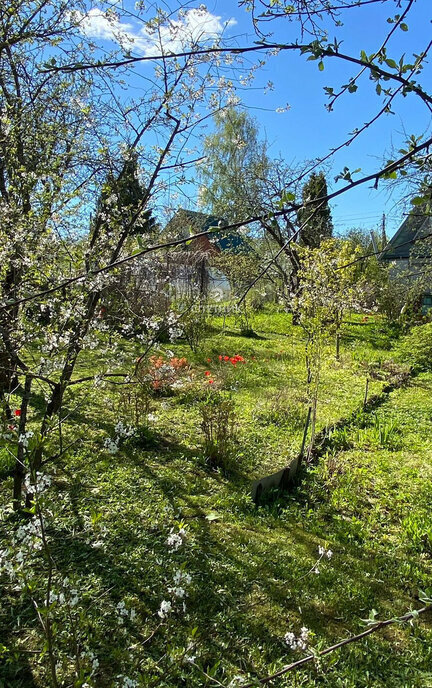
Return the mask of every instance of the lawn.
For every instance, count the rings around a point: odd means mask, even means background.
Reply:
[[[71,611],[78,648],[85,648],[80,679],[63,685],[123,686],[126,675],[142,686],[237,686],[247,679],[264,676],[305,654],[288,648],[284,634],[308,628],[310,648],[320,649],[365,628],[364,621],[374,608],[379,619],[400,615],[418,605],[419,591],[430,585],[432,570],[432,434],[432,374],[421,374],[380,401],[371,411],[362,412],[367,370],[372,363],[383,366],[393,355],[394,333],[380,320],[352,316],[344,328],[340,362],[335,360],[332,342],[325,352],[316,429],[329,428],[329,440],[313,464],[305,468],[300,484],[289,494],[274,494],[257,508],[249,497],[252,480],[280,469],[300,451],[306,408],[303,332],[283,313],[264,312],[253,315],[252,325],[257,337],[240,337],[233,319],[213,320],[211,332],[194,354],[184,343],[169,346],[176,358],[188,357],[188,383],[152,397],[150,428],[125,442],[114,456],[104,446],[119,419],[127,425],[133,415],[119,399],[121,387],[111,383],[72,387],[63,413],[69,416],[63,441],[71,446],[58,461],[53,486],[46,499],[47,527],[57,580],[69,579],[62,589],[78,591]],[[432,686],[432,630],[430,613],[411,626],[394,625],[271,684],[276,686],[405,688]],[[0,685],[16,688],[47,686],[44,664],[34,661],[31,653],[43,645],[34,612],[19,590],[5,589],[0,606],[0,635],[5,665],[0,670]],[[199,403],[217,389],[230,397],[235,406],[235,433],[226,470],[210,467],[204,453]],[[62,627],[65,612],[57,602],[52,607],[60,664],[66,672],[72,635]],[[132,364],[140,349],[127,341],[119,352],[119,369]],[[7,458],[3,457],[2,501],[5,505],[12,491]],[[79,374],[97,373],[97,351],[82,364]],[[2,538],[7,538],[15,516],[4,510]],[[372,379],[368,394],[380,394],[385,379]],[[172,609],[161,617],[161,602],[172,600]],[[238,355],[245,360],[234,365],[222,357]],[[344,417],[353,421],[346,427],[330,427]],[[172,589],[181,583],[186,596],[177,598]],[[319,559],[319,547],[332,554]],[[42,564],[36,557],[35,566],[42,574]],[[98,664],[94,667],[89,652],[93,652]],[[31,401],[37,414],[37,396]]]

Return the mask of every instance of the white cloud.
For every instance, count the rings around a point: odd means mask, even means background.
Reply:
[[[238,22],[232,18],[223,22],[221,17],[213,14],[203,7],[186,10],[175,20],[171,20],[160,26],[157,31],[152,32],[146,27],[139,28],[127,22],[122,22],[114,11],[106,13],[100,9],[94,8],[90,10],[85,14],[77,11],[74,14],[75,19],[79,22],[80,30],[90,38],[114,41],[120,44],[125,48],[149,56],[158,54],[162,51],[167,52],[180,52],[187,49],[193,44],[204,44],[214,40],[221,36],[226,28],[233,26]]]

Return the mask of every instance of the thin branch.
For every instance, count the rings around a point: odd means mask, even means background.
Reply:
[[[391,242],[389,242],[383,249],[366,254],[358,257],[352,261],[339,267],[335,268],[335,270],[339,270],[344,269],[364,260],[368,259],[367,258],[379,255],[384,254],[390,245]],[[412,239],[392,246],[394,249],[422,241],[432,237],[432,232],[427,234],[419,237],[415,237]]]
[[[403,13],[399,17],[386,37],[380,48],[371,56],[371,59],[376,59],[374,58],[379,57],[389,41],[391,37],[404,21],[413,4],[415,0],[409,0],[408,4]],[[354,78],[350,80],[350,83],[343,86],[340,92],[333,97],[329,105],[329,108],[332,108],[336,100],[345,92],[349,89],[350,85],[355,84],[362,74],[366,71],[367,67],[363,66],[359,72]]]
[[[243,688],[254,688],[259,684],[263,685],[271,682],[275,679],[286,674],[294,669],[300,668],[306,664],[312,662],[319,657],[323,657],[346,645],[356,642],[385,627],[397,623],[405,623],[414,619],[419,615],[431,610],[431,606],[427,605],[417,610],[408,613],[403,616],[379,622],[372,625],[364,631],[354,636],[345,639],[315,654],[309,655],[286,666],[280,670],[268,676],[243,685]]]
[[[404,85],[426,102],[432,105],[432,97],[416,84],[410,82],[399,74],[385,70],[372,61],[366,60],[342,53],[332,47],[325,48],[321,45],[293,43],[267,43],[263,41],[250,46],[238,47],[217,47],[194,50],[150,56],[133,57],[119,61],[109,62],[99,62],[84,64],[74,64],[50,67],[39,71],[46,72],[72,72],[96,69],[113,69],[148,61],[164,61],[168,59],[176,59],[184,57],[193,57],[228,53],[237,55],[257,52],[262,50],[269,51],[296,51],[315,54],[317,58],[322,57],[337,57],[345,61],[353,63],[365,68],[385,79],[395,80]]]
[[[311,220],[319,209],[324,205],[325,201],[323,199],[314,210],[312,214],[305,221],[280,248],[274,256],[270,260],[266,266],[254,279],[248,286],[238,301],[239,306],[245,299],[248,293],[253,287],[268,271],[278,258],[300,234],[302,230]]]

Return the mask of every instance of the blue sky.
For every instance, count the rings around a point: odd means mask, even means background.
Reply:
[[[352,130],[360,127],[380,110],[383,101],[376,95],[374,83],[363,76],[356,93],[344,95],[330,114],[325,108],[326,98],[323,90],[324,86],[333,86],[335,90],[357,72],[355,65],[348,65],[334,58],[324,60],[325,70],[320,72],[315,61],[306,61],[305,57],[289,52],[271,59],[257,80],[265,83],[269,78],[275,83],[275,90],[264,98],[256,91],[242,91],[242,98],[250,113],[255,116],[271,145],[271,150],[275,155],[282,154],[287,161],[299,161],[324,155],[332,148],[343,142]],[[352,169],[362,168],[360,176],[374,171],[383,161],[392,157],[392,149],[403,148],[405,133],[418,135],[431,129],[431,114],[415,95],[405,98],[399,97],[394,106],[395,115],[385,115],[348,147],[339,152],[332,160],[329,181],[333,189],[339,188],[333,178],[345,165]],[[388,190],[362,187],[341,196],[331,205],[336,230],[340,231],[353,226],[373,227],[379,223],[383,212],[387,213],[387,226],[390,234],[394,232],[403,216],[404,209],[394,205],[402,193],[396,190],[389,198]],[[368,8],[351,9],[343,14],[344,26],[336,31],[344,40],[340,50],[358,57],[362,48],[368,55],[379,48],[391,27],[386,18],[394,16],[395,4],[387,2],[382,5],[372,5]],[[407,18],[408,31],[397,30],[388,47],[388,56],[398,61],[404,52],[408,63],[413,52],[418,53],[427,46],[432,34],[432,2],[428,0],[417,0]],[[245,44],[251,37],[249,16],[234,6],[232,2],[218,1],[208,5],[209,10],[221,15],[234,17],[239,22],[230,31],[239,35],[238,44]],[[287,42],[295,39],[294,27],[284,20],[266,25],[275,29],[274,39]],[[427,87],[432,85],[430,65],[426,67],[420,80]],[[285,113],[276,113],[275,108],[286,103],[291,106]],[[333,28],[328,32],[331,39],[336,33]]]
[[[333,113],[326,112],[324,86],[330,86],[337,90],[358,72],[358,67],[334,58],[324,59],[324,71],[319,71],[317,61],[308,61],[296,52],[280,52],[277,56],[269,58],[264,67],[257,71],[253,87],[239,88],[243,106],[257,119],[262,136],[269,142],[271,154],[294,164],[324,156],[347,139],[348,134],[372,118],[382,108],[383,100],[375,93],[375,84],[364,75],[358,82],[359,87],[357,93],[344,95],[336,104]],[[384,115],[354,142],[337,153],[331,160],[328,178],[330,190],[338,189],[333,177],[346,166],[352,170],[361,168],[360,177],[381,168],[385,161],[396,156],[396,151],[403,146],[406,136],[424,134],[431,129],[431,114],[415,95],[405,98],[399,96],[392,105],[395,114]],[[331,204],[336,232],[342,232],[352,227],[375,228],[381,222],[382,213],[386,212],[388,234],[393,234],[403,218],[404,208],[397,204],[403,192],[399,187],[390,195],[388,187],[381,183],[377,191],[364,185],[339,197]],[[409,0],[402,0],[400,10],[394,0],[385,0],[381,3],[344,11],[342,27],[327,26],[330,39],[342,40],[340,51],[358,57],[362,49],[368,54],[376,52],[392,27],[386,19],[402,12]],[[396,30],[387,47],[387,55],[397,62],[404,53],[406,62],[412,62],[412,54],[424,50],[431,38],[432,0],[416,0],[407,17],[408,31]],[[223,35],[230,45],[248,46],[258,39],[253,31],[250,14],[231,0],[214,0],[206,5],[209,16],[208,28]],[[296,23],[282,19],[265,25],[274,35],[269,39],[287,43],[294,42],[299,35]],[[112,29],[97,12],[97,3],[88,31],[103,44],[108,41]],[[155,49],[146,33],[140,32],[123,17],[121,26],[137,36],[134,51],[150,55]],[[201,3],[187,2],[185,6],[189,12],[185,21],[198,22],[197,9]],[[430,93],[432,71],[430,65],[426,65],[423,73],[418,79]],[[110,0],[118,9],[133,10],[133,0]],[[168,0],[164,5],[174,10],[183,3]],[[268,81],[273,81],[274,90],[264,95],[264,88]],[[245,74],[247,64],[251,65],[259,58],[256,54],[245,62]],[[275,111],[286,104],[290,107],[284,112]]]

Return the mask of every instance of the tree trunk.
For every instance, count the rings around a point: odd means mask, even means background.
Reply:
[[[18,443],[17,453],[14,470],[13,499],[13,506],[14,510],[19,510],[21,507],[22,489],[25,473],[25,448],[22,443]],[[26,427],[28,403],[30,398],[32,379],[30,375],[26,375],[24,388],[24,392],[21,403],[21,413],[19,422],[18,437],[24,435]]]

